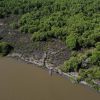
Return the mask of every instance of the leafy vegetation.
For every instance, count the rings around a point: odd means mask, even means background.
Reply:
[[[4,56],[8,54],[12,49],[12,48],[8,43],[4,42],[0,42],[0,55]]]

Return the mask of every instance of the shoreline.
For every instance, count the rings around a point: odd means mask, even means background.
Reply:
[[[11,53],[13,54],[8,54],[7,57],[15,58],[23,61],[24,62],[28,63],[29,64],[34,64],[41,68],[46,69],[47,69],[50,75],[52,76],[52,73],[54,73],[68,79],[73,83],[77,83],[77,81],[78,73],[72,72],[74,73],[66,73],[62,72],[59,68],[55,67],[53,67],[54,65],[50,63],[47,63],[46,61],[46,65],[47,66],[43,67],[44,63],[43,64],[43,59],[36,59],[32,57],[28,57],[30,58],[24,56],[24,55],[17,53]],[[81,81],[77,84],[79,84],[89,87],[89,88],[93,89],[93,86],[85,81]],[[95,90],[97,91],[96,92],[100,93],[100,91]]]

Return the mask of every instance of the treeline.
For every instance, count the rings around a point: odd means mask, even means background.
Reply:
[[[34,5],[34,4],[31,3],[32,0],[0,0],[0,18],[7,17],[14,14],[16,15],[20,15],[21,13],[21,15],[28,12],[30,10],[31,11]],[[36,0],[34,0],[34,1],[35,1]]]
[[[62,40],[66,42],[66,46],[72,51],[72,54],[69,60],[67,60],[61,68],[63,72],[74,72],[76,71],[80,73],[80,77],[84,80],[86,78],[91,80],[92,79],[100,79],[100,0],[1,0],[0,3],[0,16],[1,18],[13,15],[19,15],[21,16],[18,22],[17,23],[13,23],[12,26],[14,28],[18,28],[22,33],[23,34],[32,34],[31,40],[36,41],[45,41],[49,38],[57,38]]]
[[[36,41],[41,40],[45,40],[49,38],[58,38],[66,40],[67,46],[71,49],[79,49],[83,47],[85,47],[83,48],[89,47],[87,48],[95,46],[95,43],[99,41],[100,35],[100,29],[99,25],[100,19],[100,13],[99,15],[100,5],[99,7],[100,1],[98,0],[86,0],[88,1],[80,0],[61,0],[57,1],[51,0],[47,2],[44,0],[37,0],[39,1],[35,6],[36,9],[32,9],[34,10],[30,12],[23,15],[19,21],[18,23],[19,29],[21,32],[26,33],[31,33],[32,35],[32,39]]]

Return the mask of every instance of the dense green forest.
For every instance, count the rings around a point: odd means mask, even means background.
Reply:
[[[54,38],[60,39],[65,42],[66,42],[66,46],[70,49],[72,53],[70,59],[66,61],[65,61],[64,65],[60,67],[61,70],[65,72],[79,72],[79,81],[82,80],[88,81],[95,80],[100,80],[100,0],[0,0],[0,18],[8,17],[13,15],[20,16],[18,22],[14,22],[11,24],[12,28],[18,29],[22,34],[30,34],[32,35],[31,39],[34,41],[46,41],[47,39]]]

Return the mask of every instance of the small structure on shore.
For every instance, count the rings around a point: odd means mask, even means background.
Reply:
[[[46,63],[47,57],[47,52],[45,52],[43,56],[43,66],[46,67]]]
[[[53,71],[53,67],[50,67],[49,70],[49,75],[53,76],[52,75]]]

